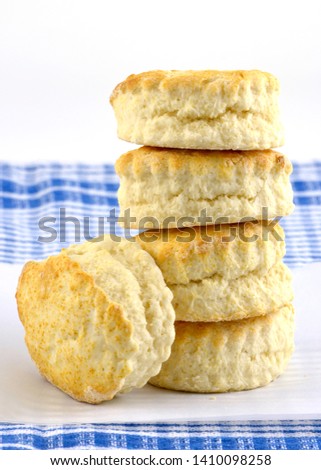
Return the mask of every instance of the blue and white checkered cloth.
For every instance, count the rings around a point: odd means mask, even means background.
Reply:
[[[117,195],[118,181],[112,165],[94,165],[49,163],[29,165],[15,165],[0,163],[0,263],[22,263],[30,259],[40,259],[58,251],[75,240],[75,223],[70,219],[65,220],[66,231],[61,228],[61,209],[65,210],[65,217],[76,217],[80,224],[79,241],[96,236],[110,228],[106,219],[114,208],[117,216]],[[0,428],[0,449],[33,449],[76,448],[177,449],[321,449],[321,420],[298,421],[257,421],[168,424],[164,423],[142,424],[105,424],[53,426],[1,423]],[[296,208],[294,214],[281,220],[286,233],[287,251],[285,262],[291,267],[321,260],[321,162],[295,164],[292,179]],[[48,227],[55,228],[55,240],[49,243],[39,242],[38,237],[50,238],[51,234]],[[42,220],[45,231],[38,227]],[[43,217],[51,217],[50,221],[44,221]]]
[[[201,423],[169,424],[164,423],[142,424],[129,423],[125,424],[93,424],[54,426],[5,424],[0,425],[0,449],[57,449],[61,448],[72,449],[147,449],[176,450],[180,449],[189,450],[283,450],[292,449],[316,450],[321,449],[321,420],[287,421],[233,421],[210,423]]]

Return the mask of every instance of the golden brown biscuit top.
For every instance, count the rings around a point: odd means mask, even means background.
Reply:
[[[212,250],[216,247],[222,251],[222,255],[233,248],[233,242],[237,245],[237,249],[247,253],[251,247],[249,240],[268,240],[275,244],[279,241],[274,237],[269,235],[269,222],[266,221],[237,224],[230,224],[199,226],[188,228],[157,230],[151,230],[137,234],[136,239],[143,248],[150,252],[157,263],[161,263],[168,258],[175,257],[183,261],[187,261],[192,254],[203,254]],[[277,222],[273,227],[280,240],[284,240],[284,231]],[[231,234],[235,235],[231,241]]]
[[[197,89],[205,87],[209,87],[214,95],[223,88],[231,90],[239,87],[242,82],[249,82],[254,88],[262,86],[262,82],[272,90],[279,90],[279,82],[277,78],[269,73],[257,70],[228,70],[224,71],[216,70],[189,70],[185,71],[175,70],[155,70],[137,74],[133,74],[129,76],[122,82],[115,87],[110,98],[111,104],[120,93],[134,93],[141,89],[150,90],[156,88],[160,88],[165,91],[171,91],[180,88]]]
[[[128,152],[120,156],[116,162],[115,167],[117,174],[121,176],[125,175],[129,172],[138,175],[140,175],[149,171],[154,174],[161,173],[167,171],[174,173],[187,170],[192,174],[198,175],[206,173],[210,170],[214,170],[220,174],[223,178],[233,170],[235,166],[242,168],[246,171],[256,168],[258,171],[269,172],[273,170],[279,172],[284,172],[289,175],[292,171],[292,165],[285,155],[273,150],[226,151],[214,150],[198,150],[172,149],[144,146]]]
[[[29,262],[25,265],[19,280],[17,292],[18,312],[26,332],[26,342],[31,355],[43,376],[76,399],[93,403],[111,399],[121,387],[127,375],[131,372],[127,357],[131,357],[137,349],[132,339],[133,328],[120,305],[111,301],[103,290],[96,285],[93,278],[82,269],[78,263],[72,260],[63,252],[56,256],[52,256],[41,262]]]

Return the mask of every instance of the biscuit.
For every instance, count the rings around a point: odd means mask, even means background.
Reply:
[[[276,312],[263,316],[235,322],[201,323],[176,322],[176,336],[170,358],[163,365],[159,374],[148,382],[162,388],[192,392],[208,393],[247,390],[266,385],[280,375],[284,370],[293,351],[294,335],[294,314],[292,305],[286,305]]]
[[[191,281],[187,284],[167,284],[173,294],[173,304],[176,314],[176,320],[192,322],[211,322],[237,320],[266,314],[277,310],[293,300],[292,277],[290,271],[284,263],[278,262],[264,274],[250,273],[233,280],[229,280],[217,274],[198,281]]]
[[[136,236],[136,240],[155,260],[162,272],[166,283],[173,284],[187,284],[191,281],[199,281],[217,275],[231,281],[251,273],[264,274],[277,262],[282,260],[285,253],[284,231],[278,223],[265,221],[255,223],[211,225],[207,226],[156,231],[145,231]]]
[[[112,399],[118,392],[126,392],[135,387],[142,387],[150,377],[158,373],[162,362],[169,357],[171,345],[174,339],[174,312],[171,303],[172,295],[152,257],[135,243],[124,240],[118,243],[106,236],[104,240],[75,245],[41,262],[30,262],[26,264],[20,277],[17,292],[17,299],[19,315],[25,329],[25,340],[31,356],[42,374],[53,384],[77,400],[94,403]]]
[[[176,320],[193,322],[208,322],[234,320],[266,314],[280,308],[293,300],[292,279],[290,271],[281,261],[285,253],[284,233],[280,225],[269,222],[254,223],[174,229],[163,231],[147,231],[137,235],[136,239],[144,249],[150,253],[162,271],[165,280],[174,295],[173,302],[176,313]]]
[[[280,121],[278,100],[279,94],[279,82],[273,75],[256,70],[238,71],[218,71],[214,70],[196,71],[166,71],[156,70],[135,75],[131,75],[114,89],[110,101],[114,109],[118,127],[118,135],[121,139],[139,144],[162,147],[197,149],[230,150],[266,149],[281,146],[283,142],[283,129]]]
[[[120,179],[118,194],[120,209],[120,223],[128,228],[153,229],[240,222],[245,218],[253,218],[259,220],[288,215],[293,211],[293,195],[289,176],[293,170],[289,160],[280,153],[272,150],[258,151],[213,151],[164,149],[149,147],[142,147],[122,155],[117,161],[115,167]],[[132,220],[125,216],[129,211]]]

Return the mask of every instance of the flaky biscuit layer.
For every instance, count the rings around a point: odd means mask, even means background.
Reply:
[[[129,228],[152,229],[204,225],[204,216],[207,224],[230,223],[239,222],[250,217],[259,220],[287,215],[293,211],[293,194],[289,176],[292,171],[291,163],[285,156],[272,150],[239,152],[227,151],[213,151],[165,149],[159,149],[151,147],[142,147],[122,155],[116,163],[115,167],[121,181],[118,195],[122,218],[121,224]],[[132,220],[125,217],[129,209]]]
[[[155,231],[150,230],[143,232],[136,236],[137,242],[153,257],[160,268],[167,283],[172,284],[182,284],[186,285],[191,281],[200,281],[211,276],[218,275],[230,281],[251,273],[264,274],[277,262],[283,258],[285,251],[284,231],[278,223],[261,221],[255,223],[214,225]]]
[[[245,275],[233,280],[229,280],[219,275],[215,275],[198,281],[192,281],[187,284],[168,284],[174,296],[173,303],[176,314],[176,320],[195,322],[211,322],[237,320],[263,315],[279,309],[293,300],[292,276],[290,271],[284,263],[278,262],[263,274],[255,272]]]
[[[165,71],[158,70],[130,76],[115,88],[110,100],[114,110],[118,126],[118,136],[122,139],[139,144],[163,147],[198,149],[265,149],[281,146],[283,142],[283,129],[280,121],[278,101],[279,91],[279,82],[273,75],[256,70],[240,71],[242,70],[228,71],[207,70],[199,71]]]
[[[191,392],[208,393],[247,390],[266,385],[280,375],[284,370],[293,351],[294,333],[294,315],[292,305],[287,305],[276,312],[264,316],[233,322],[203,323],[176,322],[176,335],[170,358],[163,365],[160,373],[149,381],[153,385],[164,388]]]

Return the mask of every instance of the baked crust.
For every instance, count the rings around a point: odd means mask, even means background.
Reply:
[[[153,257],[160,268],[167,283],[172,284],[187,284],[191,281],[200,281],[215,275],[219,275],[230,281],[251,273],[266,273],[274,264],[282,259],[285,253],[284,231],[278,223],[270,225],[265,220],[255,223],[211,225],[186,228],[143,232],[136,236],[137,242]]]
[[[184,88],[188,90],[202,89],[206,86],[209,86],[213,95],[215,95],[224,91],[232,90],[236,91],[244,81],[249,83],[258,89],[262,86],[262,81],[272,90],[279,91],[279,82],[277,78],[269,73],[257,70],[228,70],[224,71],[216,70],[189,70],[185,71],[173,70],[168,71],[162,70],[154,70],[135,74],[131,74],[122,82],[115,87],[110,98],[111,105],[116,100],[119,94],[124,93],[136,93],[143,89],[149,90],[159,88],[170,91]]]
[[[204,225],[204,221],[199,218],[205,213],[208,218],[205,224],[216,224],[242,222],[246,217],[261,220],[287,215],[293,211],[293,194],[289,176],[292,170],[291,162],[282,154],[273,150],[257,151],[213,151],[166,149],[142,147],[122,155],[116,163],[116,170],[121,179],[118,194],[120,208],[120,221],[126,228],[151,229]],[[129,209],[134,220],[127,219],[124,214]]]
[[[119,157],[115,164],[116,173],[120,176],[129,176],[139,178],[149,174],[154,175],[166,173],[173,175],[177,173],[186,173],[197,176],[206,174],[210,171],[215,170],[217,177],[221,179],[224,184],[225,180],[230,180],[236,167],[240,169],[245,174],[251,173],[258,176],[272,172],[283,172],[289,176],[293,169],[290,160],[283,154],[274,150],[259,150],[237,151],[227,150],[223,151],[217,150],[188,150],[190,149],[161,148],[144,146],[127,152]]]
[[[258,70],[240,71],[217,71],[213,70],[197,71],[162,71],[158,70],[130,76],[115,88],[110,100],[113,107],[118,125],[118,136],[133,143],[162,147],[198,149],[265,149],[282,145],[283,141],[283,129],[280,121],[278,104],[279,86],[278,80],[272,75]]]
[[[94,403],[112,399],[117,393],[128,391],[135,387],[142,387],[150,377],[159,371],[162,362],[168,358],[174,337],[174,312],[171,304],[172,294],[166,286],[160,271],[151,257],[135,243],[124,240],[117,243],[106,237],[101,241],[96,241],[70,247],[59,254],[41,262],[30,262],[26,264],[20,277],[17,292],[18,313],[25,330],[25,340],[31,356],[42,374],[53,384],[77,400]]]
[[[160,373],[149,381],[152,385],[169,389],[201,393],[209,393],[247,390],[266,385],[280,375],[284,370],[293,351],[294,333],[294,313],[292,305],[287,305],[276,312],[263,316],[234,322],[202,323],[176,322],[176,335],[170,358],[163,365]]]

